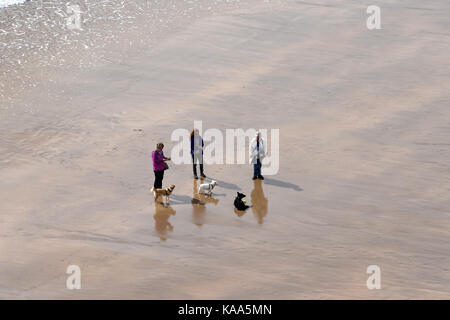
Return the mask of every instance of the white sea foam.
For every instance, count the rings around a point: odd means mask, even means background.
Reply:
[[[26,2],[26,0],[0,0],[0,8],[10,6],[8,5],[18,4]]]

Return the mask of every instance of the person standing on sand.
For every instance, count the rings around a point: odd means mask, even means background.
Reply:
[[[167,164],[164,162],[172,159],[170,158],[165,157],[164,153],[163,152],[164,144],[162,143],[158,143],[155,150],[152,153],[153,168],[155,177],[154,184],[154,188],[157,189],[161,189],[164,175],[164,171],[168,168]]]
[[[261,135],[259,131],[257,131],[254,139],[250,142],[249,155],[250,159],[250,163],[253,164],[254,173],[253,176],[253,180],[258,179],[264,180],[264,178],[261,174],[262,161],[263,159],[266,155],[266,148],[264,140],[261,137]]]
[[[204,142],[202,138],[199,133],[198,129],[194,129],[191,133],[190,137],[191,141],[191,154],[193,162],[193,168],[194,178],[198,180],[197,169],[197,162],[199,162],[201,179],[202,178],[206,178],[206,175],[204,174],[203,167],[203,152]]]

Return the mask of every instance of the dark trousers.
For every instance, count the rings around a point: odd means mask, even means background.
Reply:
[[[162,184],[164,175],[164,170],[160,171],[154,171],[155,177],[154,184],[154,188],[156,189],[160,189],[162,188]]]
[[[260,159],[257,159],[257,163],[254,164],[254,176],[258,177],[259,176],[261,175],[261,167],[262,165]]]
[[[202,175],[204,174],[203,167],[203,157],[202,155],[196,156],[195,157],[193,153],[192,155],[193,167],[193,172],[196,177],[197,173],[197,161],[199,162],[200,170],[200,174]]]

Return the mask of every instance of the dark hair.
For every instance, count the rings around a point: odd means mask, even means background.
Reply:
[[[198,132],[198,129],[196,128],[194,128],[190,134],[190,138],[191,138],[194,136],[196,129]]]
[[[156,148],[158,149],[159,148],[163,148],[164,146],[164,144],[162,143],[157,143]]]

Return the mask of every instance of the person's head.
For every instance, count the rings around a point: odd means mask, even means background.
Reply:
[[[161,152],[163,150],[164,146],[164,144],[162,143],[158,143],[156,146],[156,150],[159,152]]]
[[[193,131],[191,133],[191,137],[195,135],[196,136],[200,135],[199,134],[199,130],[197,129],[193,129]]]
[[[258,130],[255,135],[256,141],[259,141],[260,140],[260,136],[261,134]]]

